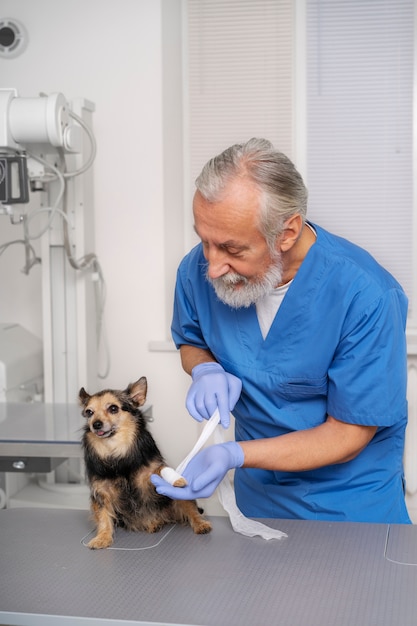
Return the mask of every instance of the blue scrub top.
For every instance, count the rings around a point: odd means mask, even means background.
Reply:
[[[407,415],[406,391],[407,369],[405,330],[407,311],[407,299],[399,283],[364,250],[314,225],[317,235],[316,243],[311,247],[288,290],[265,340],[262,336],[255,307],[233,309],[220,301],[205,276],[207,266],[200,243],[184,258],[178,270],[172,328],[175,345],[187,344],[210,350],[224,369],[240,378],[243,384],[241,396],[234,410],[236,441],[275,436],[316,426],[324,422],[328,415],[347,423],[378,426],[376,435],[364,450],[352,461],[311,471],[286,473],[240,467],[235,473],[235,492],[238,506],[245,515],[255,517],[312,519],[373,522],[410,523],[404,500],[403,450]]]

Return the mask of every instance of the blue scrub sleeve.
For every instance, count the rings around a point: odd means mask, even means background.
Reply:
[[[404,330],[407,299],[401,290],[391,289],[366,309],[360,317],[350,322],[351,328],[345,329],[328,373],[329,380],[328,393],[328,414],[343,421],[366,425],[390,426],[406,415],[406,400],[407,368],[406,345]]]
[[[172,337],[177,349],[183,344],[193,345],[203,349],[208,349],[203,337],[195,307],[193,305],[193,295],[190,290],[185,289],[186,278],[183,273],[184,267],[184,260],[178,270],[177,275],[174,300],[173,318],[171,328]]]

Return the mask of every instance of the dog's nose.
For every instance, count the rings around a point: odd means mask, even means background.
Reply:
[[[93,422],[93,427],[95,430],[99,430],[102,429],[103,425],[102,421],[98,420],[97,420]]]

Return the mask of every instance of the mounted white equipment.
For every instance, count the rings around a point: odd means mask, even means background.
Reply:
[[[15,89],[0,89],[0,212],[9,216],[12,223],[23,227],[26,253],[25,273],[29,273],[32,266],[41,261],[42,269],[42,290],[44,397],[46,402],[75,403],[79,387],[87,385],[95,389],[97,378],[97,340],[101,309],[97,312],[97,292],[101,285],[101,270],[96,256],[91,252],[94,248],[93,190],[91,165],[95,155],[95,141],[90,129],[95,105],[81,97],[70,102],[60,93],[35,97],[20,97]],[[31,242],[40,239],[40,256],[36,254]],[[36,219],[37,233],[33,232]]]

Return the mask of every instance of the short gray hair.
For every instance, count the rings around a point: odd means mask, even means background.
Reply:
[[[289,158],[282,153],[274,149],[273,145],[267,139],[253,138],[245,143],[233,145],[207,162],[196,180],[196,186],[198,190],[207,201],[212,202],[220,199],[222,193],[228,182],[238,176],[247,177],[257,185],[262,193],[263,201],[260,211],[260,222],[259,227],[269,246],[273,248],[277,235],[282,231],[285,220],[296,214],[300,215],[304,222],[307,210],[307,201],[308,193],[301,176]]]

